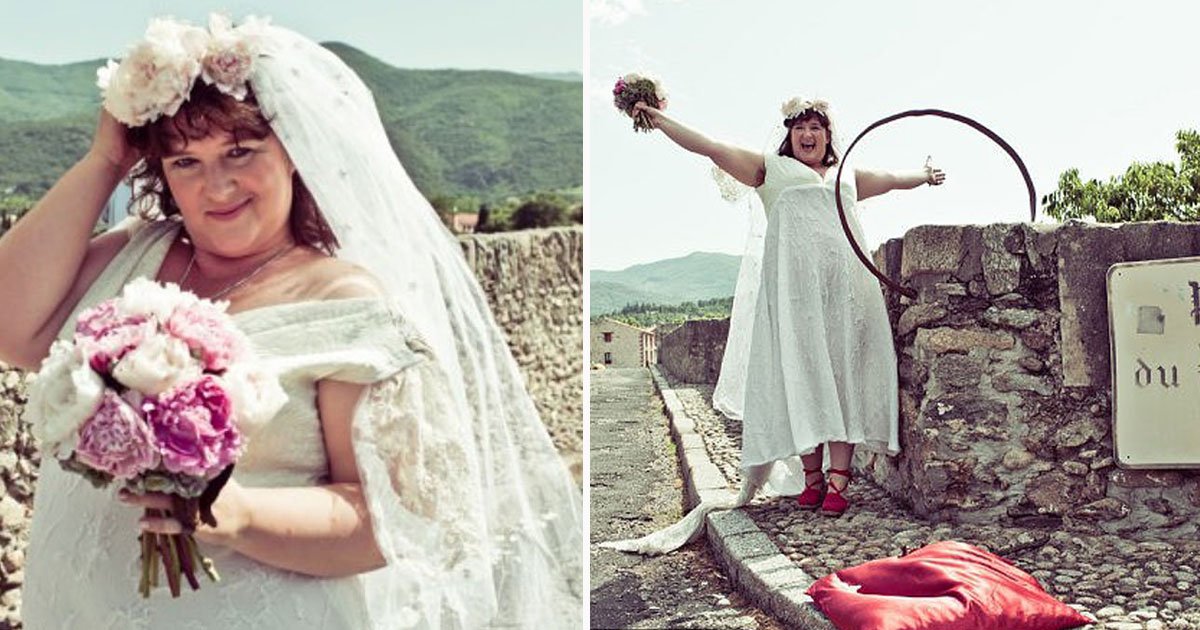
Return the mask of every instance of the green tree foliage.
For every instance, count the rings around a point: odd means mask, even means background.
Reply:
[[[582,210],[573,213],[573,208],[581,203],[575,200],[574,190],[539,192],[517,197],[510,197],[498,204],[487,204],[486,217],[482,214],[476,232],[486,233],[570,225],[582,221],[575,221],[576,216],[582,220]]]
[[[723,319],[731,316],[733,297],[726,297],[689,302],[673,305],[645,304],[640,303],[627,305],[618,311],[604,316],[608,318],[642,328],[649,328],[663,324],[678,324],[689,320],[708,319]]]
[[[1101,222],[1120,222],[1157,220],[1194,221],[1200,220],[1200,134],[1193,130],[1182,130],[1176,133],[1176,150],[1180,157],[1179,165],[1164,162],[1134,163],[1121,175],[1104,182],[1093,179],[1083,183],[1077,169],[1070,169],[1060,176],[1057,190],[1043,198],[1043,203],[1048,214],[1060,220],[1091,217]]]
[[[519,230],[524,229],[549,227],[560,223],[563,219],[564,209],[561,205],[542,199],[534,199],[524,203],[513,212],[513,227]]]

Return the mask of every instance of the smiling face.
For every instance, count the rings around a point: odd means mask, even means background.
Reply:
[[[789,136],[793,157],[807,165],[816,168],[824,165],[824,161],[829,143],[829,132],[816,115],[808,115],[800,118],[792,122],[789,132]]]
[[[295,170],[282,145],[272,133],[259,138],[215,130],[210,135],[197,139],[185,140],[178,136],[171,140],[169,150],[162,158],[163,176],[195,246],[224,257],[242,257],[274,249],[291,240],[289,221],[292,203],[292,176]]]

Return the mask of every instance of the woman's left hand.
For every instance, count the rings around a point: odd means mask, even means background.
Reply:
[[[945,180],[945,174],[941,169],[935,168],[932,164],[932,157],[928,155],[924,166],[924,170],[926,174],[926,182],[928,185],[935,186],[943,184]]]
[[[217,522],[217,527],[212,527],[201,522],[197,524],[194,534],[196,539],[206,543],[229,547],[233,546],[249,523],[250,505],[245,488],[232,479],[229,479],[218,496],[212,507],[212,512]],[[171,512],[173,508],[173,500],[171,495],[160,493],[149,493],[140,495],[122,490],[119,494],[119,500],[128,505]],[[142,516],[139,521],[142,531],[164,534],[183,534],[185,530],[181,521],[173,517],[160,517]]]

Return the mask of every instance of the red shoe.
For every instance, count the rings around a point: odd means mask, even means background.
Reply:
[[[826,472],[830,475],[838,475],[843,476],[846,480],[844,485],[840,489],[835,485],[831,479],[827,484],[827,488],[825,496],[820,508],[821,513],[830,516],[839,516],[845,512],[849,505],[843,494],[849,484],[851,476],[851,471],[831,468]]]
[[[809,475],[816,474],[821,474],[821,467],[815,469],[804,469],[806,486],[802,493],[796,497],[796,501],[800,509],[810,510],[814,510],[820,505],[825,494],[826,483],[823,475],[815,482],[809,484],[807,480]]]

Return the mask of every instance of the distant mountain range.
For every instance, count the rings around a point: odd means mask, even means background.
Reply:
[[[726,254],[697,252],[683,257],[636,265],[620,271],[606,271],[594,270],[590,272],[590,313],[592,317],[614,312],[629,304],[642,303],[669,305],[692,301],[733,296],[740,264],[740,257]]]
[[[486,201],[536,191],[576,188],[582,184],[582,81],[578,73],[545,73],[535,76],[498,71],[414,70],[396,68],[344,43],[325,43],[327,47],[352,67],[372,90],[393,147],[421,191],[427,195],[475,195]],[[0,59],[0,191],[11,188],[37,195],[50,186],[88,148],[99,102],[95,71],[105,60],[95,60],[63,65],[45,65]]]

